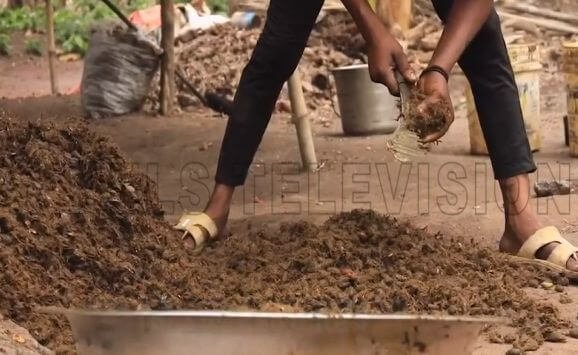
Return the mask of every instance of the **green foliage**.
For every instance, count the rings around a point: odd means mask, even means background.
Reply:
[[[39,39],[30,39],[26,41],[25,48],[26,53],[31,55],[40,56],[41,56],[43,52],[43,48],[42,43]]]
[[[101,0],[74,0],[69,6],[62,8],[57,8],[54,15],[56,40],[65,52],[70,52],[84,55],[88,48],[90,27],[94,23],[107,18],[115,18],[114,14]],[[46,21],[44,8],[40,7],[33,8],[23,7],[14,9],[0,9],[0,33],[7,34],[21,31],[42,32],[46,25]],[[155,4],[156,0],[117,0],[116,2],[123,12],[128,15],[133,11],[146,8]],[[213,12],[228,12],[228,0],[207,0],[207,3]],[[0,52],[3,43],[5,51],[10,49],[6,39],[4,43],[0,42]],[[190,2],[190,0],[176,0],[180,2]]]
[[[6,56],[10,55],[10,48],[11,50],[10,44],[10,40],[9,36],[4,34],[0,34],[0,55],[2,56]]]
[[[228,12],[228,1],[226,0],[206,0],[207,4],[211,9],[213,12],[226,13]]]
[[[95,23],[104,19],[117,17],[104,3],[99,0],[75,0],[74,6],[61,9],[56,12],[55,17],[55,24],[56,38],[65,52],[77,53],[84,55],[88,48],[90,27]],[[134,0],[123,3],[118,5],[126,15],[137,9],[145,8],[154,4],[155,0]]]
[[[0,9],[0,33],[10,33],[16,31],[25,31],[29,30],[35,32],[41,30],[44,26],[45,20],[42,11],[31,9],[27,7],[20,7],[22,8],[8,9],[9,8]]]
[[[78,53],[84,55],[88,47],[89,33],[90,26],[93,21],[99,20],[102,15],[102,10],[98,10],[93,13],[87,13],[86,16],[79,16],[77,10],[66,8],[56,12],[54,20],[55,24],[55,36],[57,41],[65,52]]]
[[[65,52],[77,53],[83,55],[87,52],[88,46],[90,27],[94,23],[107,18],[116,18],[116,16],[101,0],[74,0],[70,6],[56,9],[54,17],[55,27],[55,36],[57,42]],[[8,34],[14,32],[24,31],[39,32],[43,31],[46,25],[46,21],[44,8],[40,7],[33,8],[23,7],[22,8],[10,9],[0,9],[0,33]],[[155,4],[155,0],[126,0],[117,2],[122,11],[127,15],[135,10],[145,8]]]

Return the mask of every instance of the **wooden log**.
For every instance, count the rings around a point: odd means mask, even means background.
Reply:
[[[519,30],[539,36],[541,33],[540,28],[534,23],[523,20],[516,20],[511,23],[506,27],[510,27],[515,30]]]
[[[47,31],[48,57],[51,88],[52,95],[56,95],[58,92],[57,77],[55,67],[56,56],[56,52],[54,30],[54,10],[52,0],[46,0]]]
[[[405,37],[406,40],[411,43],[418,41],[420,39],[425,36],[425,32],[427,25],[428,27],[428,21],[424,21],[412,28],[408,31],[406,32]]]
[[[565,13],[552,10],[542,7],[537,7],[529,4],[525,4],[517,1],[515,2],[507,2],[502,5],[502,7],[509,10],[513,10],[517,12],[530,14],[545,18],[548,18],[578,24],[578,15],[573,13]]]
[[[161,0],[161,45],[163,52],[161,68],[160,110],[162,115],[168,115],[172,113],[173,107],[175,88],[175,65],[174,42],[175,33],[174,18],[175,9],[174,4],[174,0]]]
[[[513,14],[503,11],[498,11],[499,16],[504,19],[508,19],[519,20],[528,22],[533,23],[542,28],[558,32],[572,34],[578,34],[578,27],[569,24],[564,22],[555,20],[525,16]]]
[[[270,0],[230,0],[228,1],[230,15],[231,14],[236,11],[255,11],[263,13],[268,9]],[[325,0],[322,9],[323,11],[336,12],[342,12],[347,11],[343,4],[342,4],[340,0]]]
[[[309,171],[315,171],[318,167],[309,117],[304,97],[301,79],[297,69],[291,76],[288,81],[288,88],[293,116],[293,123],[295,124],[303,168]]]
[[[506,44],[511,44],[515,42],[524,38],[524,35],[518,34],[511,34],[509,35],[505,35],[504,38]]]

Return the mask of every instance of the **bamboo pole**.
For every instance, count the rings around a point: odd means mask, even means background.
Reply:
[[[55,44],[54,27],[54,10],[52,0],[46,0],[47,31],[48,53],[49,71],[50,75],[51,91],[53,95],[58,94],[58,88],[55,68],[56,52]]]
[[[162,30],[161,46],[163,50],[163,54],[161,68],[161,76],[160,107],[162,115],[169,115],[173,110],[173,106],[175,87],[175,66],[174,43],[175,30],[174,23],[174,0],[161,0],[161,32]]]
[[[298,68],[291,76],[288,81],[288,87],[293,117],[293,123],[295,124],[303,168],[314,172],[318,166],[309,118],[304,96],[300,75],[299,76]]]

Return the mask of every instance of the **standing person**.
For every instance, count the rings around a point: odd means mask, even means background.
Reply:
[[[499,183],[504,200],[505,226],[499,247],[501,251],[539,262],[564,273],[569,277],[578,279],[578,250],[562,237],[555,227],[544,227],[529,206],[530,190],[529,174],[536,170],[526,133],[516,84],[500,26],[500,21],[491,0],[431,0],[444,26],[444,30],[428,67],[416,78],[400,45],[369,6],[367,0],[342,0],[367,43],[370,75],[373,81],[384,84],[392,94],[399,95],[399,90],[394,70],[399,71],[407,81],[416,82],[426,95],[424,109],[446,99],[449,103],[448,75],[456,63],[460,65],[471,85],[495,176]],[[323,4],[323,0],[271,0],[264,29],[249,62],[243,72],[234,101],[234,111],[228,122],[221,149],[214,189],[204,213],[184,215],[175,228],[184,231],[184,238],[199,248],[208,238],[215,238],[226,224],[235,187],[243,185],[283,85],[297,67],[318,14]],[[453,120],[453,114],[442,130],[426,137],[425,141],[432,142],[445,135]]]

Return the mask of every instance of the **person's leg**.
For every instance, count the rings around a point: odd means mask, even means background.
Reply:
[[[517,87],[497,13],[494,10],[480,31],[467,48],[460,59],[459,64],[470,82],[482,128],[496,178],[499,182],[503,195],[505,215],[505,231],[500,244],[500,251],[516,253],[526,239],[542,227],[536,214],[530,207],[530,184],[528,174],[536,170],[526,132]],[[433,0],[432,2],[440,18],[445,22],[454,0]],[[536,257],[545,260],[556,245],[547,245],[537,252]],[[573,270],[578,270],[578,263],[570,258],[567,266]]]
[[[226,222],[235,187],[244,184],[249,169],[271,116],[277,99],[284,84],[296,68],[301,57],[316,19],[323,4],[323,0],[271,0],[265,25],[251,58],[244,70],[234,100],[234,111],[228,122],[221,149],[215,181],[215,187],[205,211],[221,228]]]

